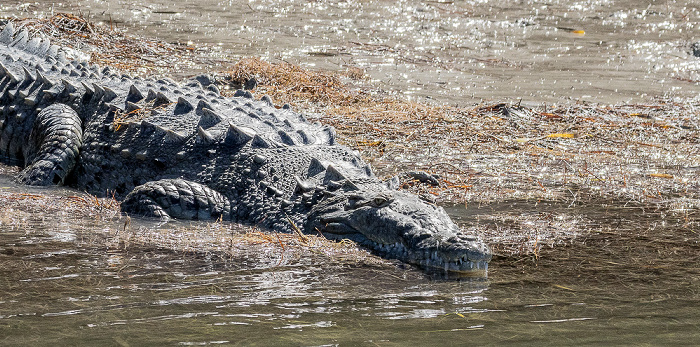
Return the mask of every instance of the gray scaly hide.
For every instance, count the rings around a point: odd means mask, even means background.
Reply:
[[[66,184],[99,196],[114,196],[123,201],[122,208],[127,213],[168,218],[199,219],[220,219],[263,226],[275,231],[290,232],[296,227],[307,233],[320,233],[328,238],[353,240],[382,256],[396,259],[426,267],[466,273],[475,272],[484,274],[491,255],[484,243],[472,236],[464,235],[443,210],[412,195],[391,189],[377,179],[356,152],[336,143],[334,128],[308,123],[303,116],[285,107],[277,110],[267,97],[254,101],[249,92],[240,92],[233,98],[222,97],[207,78],[199,78],[182,85],[168,79],[142,79],[119,74],[113,70],[66,57],[66,51],[40,38],[31,38],[24,30],[17,32],[10,22],[0,34],[0,156],[4,161],[23,167],[18,179],[25,184],[38,185]]]

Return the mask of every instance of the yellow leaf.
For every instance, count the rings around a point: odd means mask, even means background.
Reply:
[[[585,35],[585,31],[583,30],[573,30],[572,33],[576,34]]]
[[[547,137],[552,138],[574,138],[575,135],[572,133],[552,133],[554,134],[547,135]]]
[[[366,141],[360,140],[359,142],[358,140],[358,145],[363,146],[373,147],[374,146],[378,146],[382,144],[382,141]]]
[[[557,288],[563,289],[571,291],[575,291],[574,289],[560,285],[558,285],[554,284],[553,286]]]
[[[663,174],[654,173],[650,174],[651,177],[664,178],[671,179],[675,176],[668,174]]]

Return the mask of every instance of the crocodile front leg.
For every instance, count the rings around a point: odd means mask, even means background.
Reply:
[[[27,145],[24,149],[24,155],[26,166],[19,174],[19,180],[24,184],[44,186],[54,184],[63,184],[66,178],[75,166],[83,138],[81,119],[74,110],[63,104],[54,104],[42,110],[36,117]]]
[[[221,194],[201,184],[181,179],[166,179],[150,182],[136,187],[125,199],[121,205],[122,211],[135,214],[156,217],[166,220],[171,217],[175,218],[195,220],[221,219],[230,220],[231,205],[228,199]]]

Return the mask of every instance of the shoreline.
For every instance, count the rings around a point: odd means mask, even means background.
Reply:
[[[422,170],[438,176],[440,185],[434,186],[403,177],[402,188],[454,208],[460,223],[488,240],[495,240],[497,258],[551,262],[552,267],[572,243],[587,249],[585,242],[609,242],[611,234],[618,238],[611,247],[622,247],[632,242],[628,237],[639,232],[653,239],[655,229],[648,226],[658,215],[669,221],[657,238],[678,234],[673,247],[682,245],[681,240],[700,228],[699,207],[700,140],[693,136],[699,128],[700,100],[686,105],[660,99],[649,105],[600,105],[585,103],[560,106],[527,107],[516,104],[498,103],[461,108],[404,101],[380,90],[355,88],[348,80],[363,81],[363,71],[351,70],[344,73],[313,71],[284,63],[273,64],[257,58],[244,58],[236,62],[212,59],[208,48],[132,36],[122,31],[94,25],[84,18],[68,14],[58,14],[48,19],[23,19],[19,23],[52,38],[53,43],[73,46],[90,53],[94,62],[119,68],[124,72],[167,76],[169,72],[188,68],[192,71],[213,66],[223,92],[229,93],[252,77],[258,82],[252,93],[258,98],[268,94],[277,106],[288,103],[298,110],[309,110],[309,119],[336,126],[341,142],[362,152],[364,159],[374,166],[378,176],[387,178],[409,170]],[[633,223],[612,231],[596,219],[611,210],[618,211],[618,219]],[[642,211],[644,218],[636,219],[626,207]]]

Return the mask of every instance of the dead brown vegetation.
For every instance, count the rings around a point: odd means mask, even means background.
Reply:
[[[141,74],[156,73],[166,71],[174,71],[192,66],[194,58],[182,59],[196,48],[183,44],[172,44],[158,39],[139,37],[129,35],[123,30],[110,23],[94,23],[83,16],[66,13],[58,13],[51,17],[45,18],[35,18],[31,17],[18,20],[16,24],[28,29],[32,34],[38,34],[48,38],[55,44],[73,48],[90,55],[91,61],[98,64],[111,66],[123,71]]]

